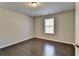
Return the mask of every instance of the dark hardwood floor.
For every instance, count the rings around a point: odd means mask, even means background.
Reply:
[[[40,39],[38,39],[34,38],[36,39],[31,39],[21,43],[11,46],[4,48],[0,50],[0,55],[3,56],[74,56],[75,52],[75,47],[73,45],[61,43],[51,41]]]

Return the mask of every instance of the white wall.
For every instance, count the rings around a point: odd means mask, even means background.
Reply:
[[[33,17],[27,16],[22,14],[7,10],[8,9],[4,9],[0,8],[0,48],[10,45],[15,43],[29,39],[35,36],[33,36],[34,34],[34,26],[32,25],[34,25],[33,21],[34,22],[32,18]]]
[[[54,35],[50,35],[44,34],[44,30],[43,32],[44,28],[43,30],[44,26],[43,28],[43,22],[44,16],[42,17],[36,17],[35,20],[35,37],[42,38],[54,41],[64,42],[65,43],[74,44],[75,42],[75,14],[74,10],[72,11],[64,12],[52,15],[55,19],[56,21],[56,34]]]
[[[76,42],[74,43],[79,45],[79,3],[76,3],[76,21],[75,26],[76,30],[75,34],[76,36],[75,40],[76,39],[75,41]],[[79,57],[79,48],[76,47],[76,55],[78,55]]]

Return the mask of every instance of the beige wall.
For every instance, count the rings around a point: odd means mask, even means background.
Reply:
[[[65,43],[74,44],[75,40],[75,15],[74,11],[70,11],[56,14],[52,15],[55,19],[56,21],[56,34],[52,35],[44,34],[43,29],[44,31],[43,27],[44,29],[43,24],[43,18],[45,17],[36,17],[34,20],[32,17],[28,16],[18,13],[4,9],[0,8],[0,48],[13,44],[18,42],[26,40],[30,38],[35,37],[42,38],[54,41],[64,42]]]
[[[20,14],[21,13],[12,12],[14,11],[8,11],[10,10],[0,8],[0,48],[13,44],[21,41],[26,40],[35,36],[33,36],[34,32],[34,25],[33,27],[34,23],[32,22],[34,22],[32,18],[32,17]]]
[[[76,41],[75,39],[75,44],[78,44],[79,46],[79,3],[76,3],[76,21],[75,25],[76,31],[75,30],[76,39],[75,37]],[[76,55],[78,55],[79,57],[79,48],[76,47]]]
[[[44,15],[43,17],[36,17],[35,20],[35,37],[42,38],[54,41],[64,42],[65,43],[74,44],[75,40],[75,14],[74,10],[72,11],[70,11],[56,14],[52,15],[55,19],[56,21],[56,34],[52,35],[50,35],[44,34],[43,27],[44,29],[43,24]]]

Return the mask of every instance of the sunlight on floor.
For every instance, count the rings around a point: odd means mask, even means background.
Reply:
[[[53,55],[54,57],[55,53],[55,49],[54,46],[53,46],[49,44],[45,44],[44,49],[44,55],[47,56],[52,56]]]

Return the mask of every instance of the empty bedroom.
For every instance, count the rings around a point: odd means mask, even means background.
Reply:
[[[0,2],[0,56],[75,56],[76,54],[75,50],[76,50],[75,48],[75,2]],[[76,46],[77,47],[79,47],[79,46]]]

